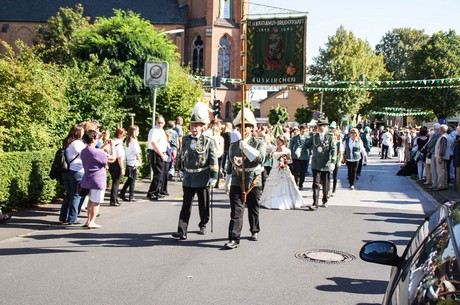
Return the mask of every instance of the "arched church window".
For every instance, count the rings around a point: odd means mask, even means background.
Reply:
[[[220,39],[219,43],[218,54],[218,72],[217,74],[223,78],[230,78],[231,51],[231,47],[230,43],[227,38],[225,36]]]
[[[198,73],[202,71],[203,69],[203,63],[204,43],[200,36],[197,36],[194,40],[192,44],[192,57],[191,68],[192,72]]]

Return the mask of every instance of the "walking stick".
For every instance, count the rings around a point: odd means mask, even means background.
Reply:
[[[211,201],[210,205],[211,211],[211,234],[213,231],[213,194],[214,186],[211,185]]]

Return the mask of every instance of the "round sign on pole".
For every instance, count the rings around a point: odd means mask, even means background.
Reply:
[[[144,69],[144,85],[148,87],[163,87],[167,85],[168,81],[168,62],[152,61],[146,61]]]

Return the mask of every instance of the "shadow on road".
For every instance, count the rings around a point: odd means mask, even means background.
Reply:
[[[328,285],[320,285],[316,287],[319,291],[334,292],[342,292],[358,294],[384,294],[388,283],[387,281],[372,280],[364,279],[358,279],[338,277],[332,277],[326,279],[334,282],[334,284]]]

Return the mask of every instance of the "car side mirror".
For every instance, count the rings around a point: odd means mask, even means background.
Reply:
[[[396,266],[399,264],[401,258],[397,254],[397,248],[395,244],[391,242],[385,241],[373,241],[365,244],[361,249],[360,254],[360,258],[365,261],[373,263],[381,264],[385,265]]]

